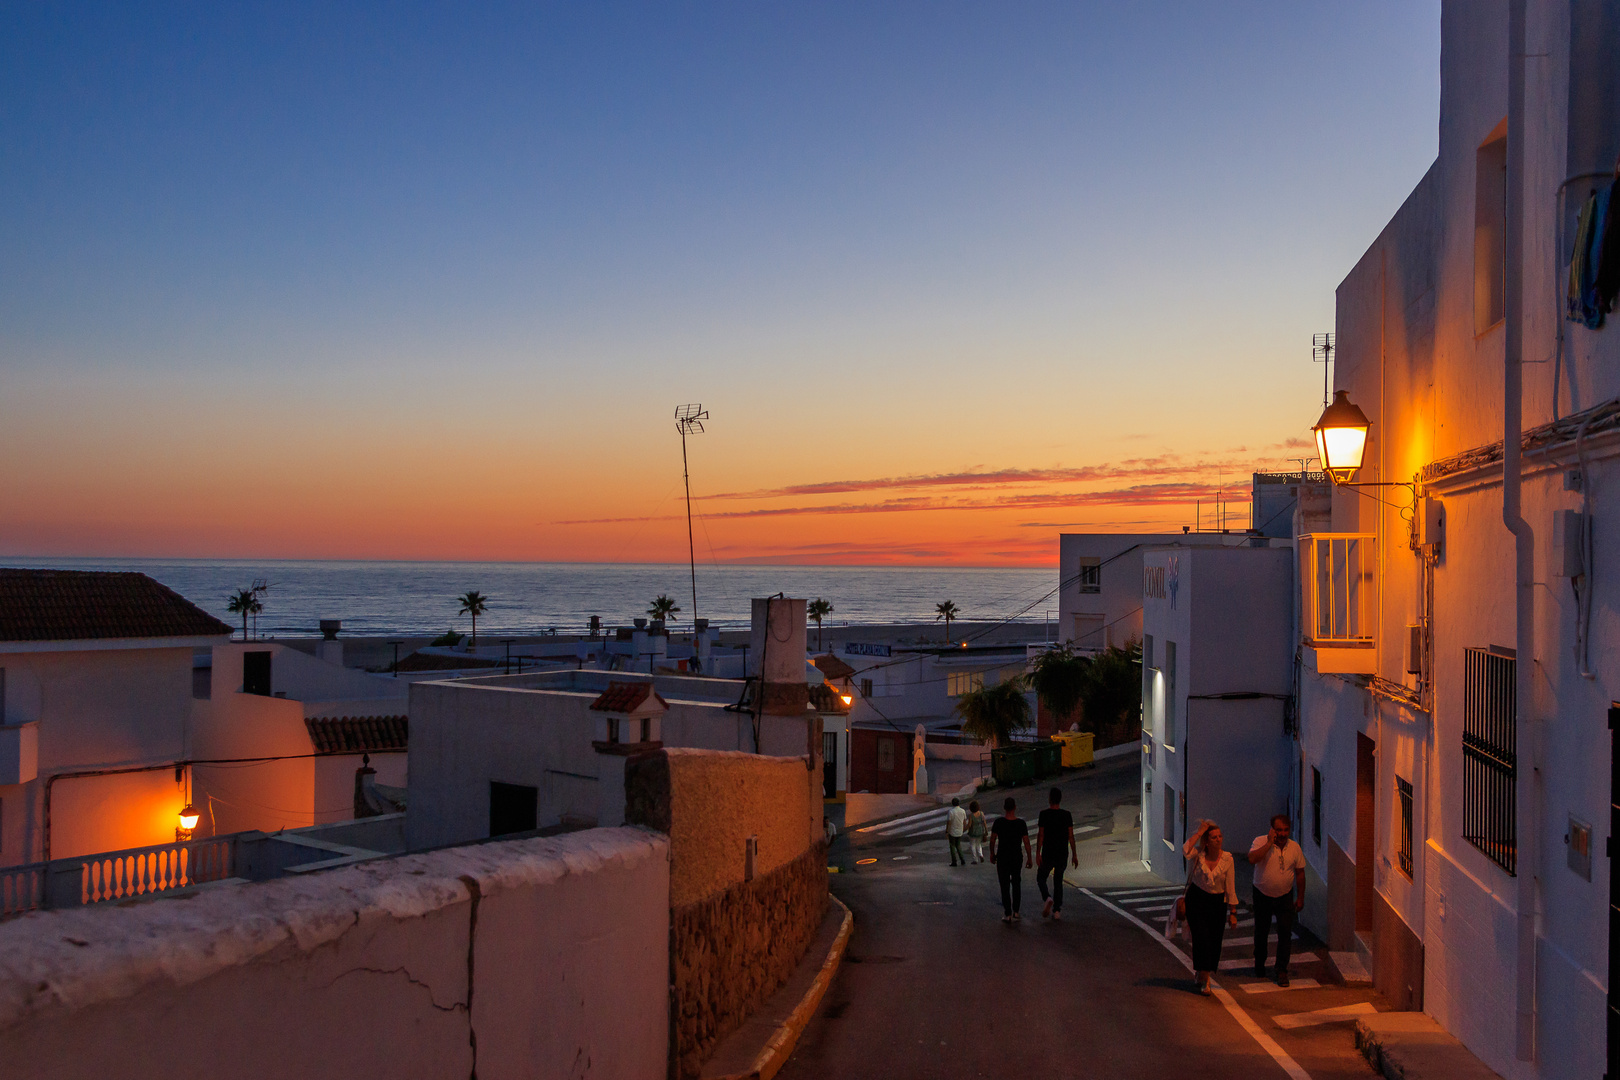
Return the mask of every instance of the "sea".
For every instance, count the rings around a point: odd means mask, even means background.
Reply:
[[[488,612],[479,619],[480,636],[584,633],[591,615],[600,616],[607,627],[630,624],[660,592],[673,597],[680,608],[671,626],[691,625],[692,587],[688,564],[616,564],[424,561],[88,559],[0,557],[0,566],[92,570],[132,570],[148,574],[228,623],[241,622],[225,608],[231,594],[259,583],[266,585],[256,631],[263,636],[301,636],[317,634],[319,619],[342,619],[344,636],[417,636],[469,629],[467,616],[458,614],[458,596],[474,589],[488,598]],[[782,592],[791,597],[826,598],[834,607],[824,626],[883,625],[934,622],[937,603],[953,600],[963,621],[1015,620],[1034,624],[1056,616],[1057,569],[812,566],[710,565],[697,567],[697,613],[721,629],[746,628],[750,620],[750,599]]]

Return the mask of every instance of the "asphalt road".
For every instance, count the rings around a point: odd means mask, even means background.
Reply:
[[[833,892],[854,910],[855,930],[844,965],[780,1076],[787,1080],[819,1078],[1145,1077],[1273,1078],[1291,1075],[1220,1001],[1195,994],[1188,971],[1164,943],[1076,887],[1067,887],[1063,922],[1044,921],[1032,871],[1024,871],[1023,922],[1003,925],[995,876],[990,863],[951,869],[942,836],[878,839],[841,837],[846,856],[879,859],[831,878]],[[1251,994],[1241,987],[1253,979],[1230,972],[1220,980],[1237,1007],[1301,1072],[1314,1080],[1373,1075],[1353,1047],[1349,1020],[1285,1029],[1290,1017],[1321,1008],[1366,1008],[1372,994],[1339,986]],[[1069,777],[1061,785],[1077,823],[1097,826],[1082,843],[1083,870],[1070,875],[1124,906],[1120,893],[1166,885],[1147,875],[1134,854],[1137,775],[1133,759]],[[1020,813],[1031,818],[1044,803],[1045,786],[1019,797]],[[1003,793],[989,793],[998,808]]]

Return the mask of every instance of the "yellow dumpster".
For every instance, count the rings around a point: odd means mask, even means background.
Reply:
[[[1061,732],[1051,736],[1052,740],[1061,744],[1061,765],[1066,768],[1075,768],[1094,764],[1094,732]]]

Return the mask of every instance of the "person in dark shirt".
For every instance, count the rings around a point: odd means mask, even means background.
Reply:
[[[1039,853],[1037,884],[1044,903],[1042,916],[1061,920],[1062,894],[1065,862],[1071,858],[1074,866],[1078,868],[1078,859],[1074,836],[1072,814],[1060,808],[1062,790],[1054,786],[1049,792],[1049,807],[1041,812],[1038,818],[1037,849]],[[1053,876],[1050,895],[1047,884],[1048,874]]]
[[[1015,800],[1009,796],[1004,803],[1004,815],[996,819],[991,828],[991,857],[996,866],[1004,910],[1003,922],[1009,923],[1020,920],[1021,888],[1021,868],[1033,865],[1027,822],[1017,817]],[[1021,857],[1017,846],[1021,840],[1023,849]]]

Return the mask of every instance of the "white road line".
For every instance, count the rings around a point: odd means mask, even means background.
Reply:
[[[1168,903],[1160,904],[1153,906],[1144,906],[1132,907],[1131,910],[1140,913],[1160,913],[1167,912],[1176,906],[1173,901]]]
[[[1279,1027],[1290,1030],[1310,1026],[1352,1020],[1359,1016],[1375,1013],[1377,1009],[1369,1002],[1359,1002],[1354,1004],[1299,1013],[1273,1016],[1273,1020]]]
[[[1178,886],[1112,891],[1102,894],[1112,899],[1116,899],[1150,893],[1156,893],[1171,894],[1183,892],[1182,887]]]
[[[1320,983],[1313,979],[1307,978],[1291,979],[1290,987],[1283,987],[1268,981],[1259,981],[1239,984],[1240,988],[1246,992],[1253,994],[1263,994],[1293,990],[1300,990],[1320,988]]]
[[[1235,958],[1228,960],[1221,960],[1220,965],[1220,970],[1240,970],[1246,968],[1253,969],[1253,958]],[[1314,954],[1293,955],[1290,960],[1290,966],[1297,964],[1312,964],[1320,962],[1320,957]]]
[[[1241,1008],[1231,994],[1212,980],[1212,993],[1233,1017],[1293,1080],[1311,1080],[1310,1075]],[[1082,888],[1081,892],[1135,924],[1166,948],[1191,973],[1193,969],[1190,959],[1159,932],[1124,909],[1088,889]]]
[[[942,818],[948,813],[950,808],[946,807],[890,820],[873,825],[858,828],[854,831],[861,833],[879,832],[899,827],[908,823],[913,823],[925,818]]]
[[[1078,827],[1073,830],[1076,835],[1087,833],[1100,830],[1100,826],[1091,825]]]
[[[1224,938],[1223,948],[1228,949],[1240,948],[1245,949],[1253,949],[1253,935]],[[1276,932],[1271,932],[1266,940],[1274,945],[1277,940]],[[1295,943],[1301,942],[1303,938],[1297,932],[1292,939]]]

